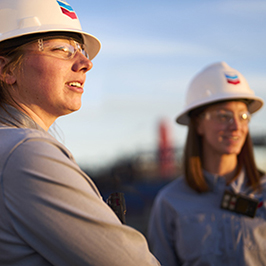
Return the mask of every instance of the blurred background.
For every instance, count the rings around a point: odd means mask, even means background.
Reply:
[[[58,140],[65,144],[73,154],[81,168],[88,173],[98,186],[105,200],[114,190],[124,192],[127,206],[127,223],[146,234],[148,217],[153,200],[159,189],[180,174],[183,148],[187,129],[175,123],[175,118],[184,106],[185,93],[190,81],[198,72],[211,63],[224,61],[243,74],[256,94],[266,100],[266,1],[254,0],[189,0],[185,1],[171,0],[134,0],[120,1],[100,0],[96,1],[84,0],[67,0],[76,12],[84,30],[96,36],[102,42],[102,49],[93,61],[94,67],[88,72],[82,108],[78,112],[58,119],[54,127]],[[259,168],[266,171],[266,125],[265,120],[266,106],[254,115],[250,124],[250,130],[255,147],[255,155]]]

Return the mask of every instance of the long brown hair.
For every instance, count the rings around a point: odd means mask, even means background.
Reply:
[[[202,137],[197,133],[196,126],[196,116],[191,114],[191,118],[188,131],[184,152],[183,165],[184,170],[185,178],[189,186],[193,189],[198,192],[205,192],[209,191],[209,187],[203,175],[202,166]],[[263,173],[257,169],[254,156],[253,147],[252,141],[249,133],[248,133],[244,144],[238,156],[238,162],[236,174],[235,178],[239,173],[244,166],[247,176],[249,185],[256,189],[260,188],[260,180]],[[201,113],[203,109],[202,110],[198,110],[197,114]]]

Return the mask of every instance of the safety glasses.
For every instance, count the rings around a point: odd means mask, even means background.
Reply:
[[[231,124],[235,121],[236,117],[240,123],[245,125],[249,123],[251,118],[251,116],[249,112],[247,111],[240,112],[236,114],[233,113],[233,112],[226,110],[221,109],[219,110],[207,111],[203,113],[203,116],[208,120],[212,120],[218,123],[223,124]]]
[[[46,55],[47,55],[58,58],[68,60],[74,58],[77,52],[78,52],[82,53],[85,57],[89,59],[89,55],[87,51],[85,49],[85,45],[78,42],[70,38],[47,39],[41,38],[37,40],[38,46],[34,45],[34,42],[36,45],[36,41],[24,45],[18,48],[20,49],[32,51],[38,51],[42,52]]]
[[[82,53],[85,57],[89,59],[89,54],[86,52],[84,44],[82,44],[72,39],[51,39],[53,40],[38,39],[38,49],[48,55],[59,58],[69,60],[67,59],[72,59],[76,54],[78,52]]]

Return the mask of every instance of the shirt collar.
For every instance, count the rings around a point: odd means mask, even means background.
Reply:
[[[212,174],[205,170],[203,170],[203,174],[208,185],[211,191],[212,190],[213,191],[217,189],[221,189],[223,190],[227,187],[232,189],[235,193],[238,193],[244,190],[246,183],[245,173],[244,169],[242,169],[239,174],[237,178],[227,186],[226,183],[224,176],[221,176]]]
[[[8,126],[20,128],[28,128],[37,129],[42,131],[46,131],[41,127],[32,119],[27,115],[14,107],[7,104],[4,104],[3,107],[0,107],[0,126]]]

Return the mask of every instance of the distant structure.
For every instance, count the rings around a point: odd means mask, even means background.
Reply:
[[[264,146],[265,148],[266,144],[266,135],[263,133],[255,133],[257,134],[253,134],[251,135],[253,144],[255,146],[259,146],[263,147]]]
[[[159,124],[159,134],[158,155],[158,161],[160,177],[164,179],[170,178],[174,176],[176,172],[176,166],[175,149],[173,143],[172,136],[172,132],[169,125],[166,120],[162,120]]]

